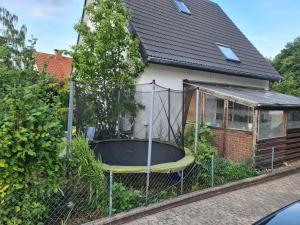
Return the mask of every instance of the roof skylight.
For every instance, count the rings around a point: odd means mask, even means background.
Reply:
[[[180,0],[175,0],[175,2],[177,6],[179,11],[186,14],[191,15],[191,13],[187,6],[186,7],[185,3]]]
[[[218,47],[223,54],[226,58],[226,60],[237,62],[240,62],[240,59],[238,57],[229,46],[224,45],[220,44],[217,44]]]

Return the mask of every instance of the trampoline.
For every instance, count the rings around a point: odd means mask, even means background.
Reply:
[[[108,140],[104,141],[96,141],[92,143],[92,148],[96,157],[101,159],[102,162],[106,171],[111,171],[115,173],[146,173],[147,169],[148,144],[148,140]],[[183,149],[171,144],[161,142],[153,141],[152,146],[151,168],[151,172],[158,173],[171,173],[183,170],[194,162],[194,158],[188,148]]]

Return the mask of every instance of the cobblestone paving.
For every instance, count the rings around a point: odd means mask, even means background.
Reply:
[[[127,223],[127,225],[196,225],[200,224],[211,225],[244,225],[251,224],[263,217],[279,209],[288,204],[300,199],[300,173],[259,185],[239,190],[221,195],[208,199],[186,205],[175,208]]]

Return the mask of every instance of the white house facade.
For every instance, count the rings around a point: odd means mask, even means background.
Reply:
[[[208,83],[224,84],[237,86],[258,88],[268,90],[269,88],[269,81],[265,80],[242,77],[236,76],[231,76],[219,73],[209,72],[197,70],[187,69],[178,67],[174,67],[165,65],[153,64],[150,63],[145,69],[138,79],[138,84],[150,83],[154,80],[158,85],[175,90],[183,90],[183,80],[190,80]]]

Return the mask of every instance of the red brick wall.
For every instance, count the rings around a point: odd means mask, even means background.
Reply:
[[[218,150],[219,154],[225,157],[233,160],[239,162],[243,162],[247,159],[251,159],[253,151],[253,138],[252,133],[248,132],[231,130],[227,130],[225,133],[222,129],[213,128],[213,133],[214,131],[215,135],[213,142],[215,146]],[[224,138],[226,139],[225,142],[225,147],[224,144]]]

